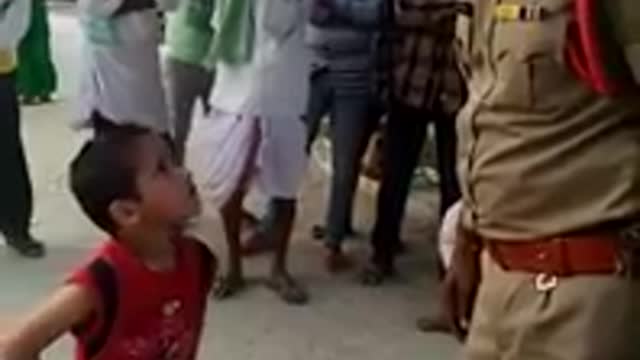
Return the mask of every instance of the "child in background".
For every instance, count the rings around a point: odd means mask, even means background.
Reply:
[[[26,320],[4,339],[4,345],[0,352],[0,360],[36,359],[42,351],[67,332],[76,338],[76,359],[149,359],[195,359],[206,308],[207,297],[215,270],[215,257],[199,242],[182,234],[185,224],[199,212],[199,200],[188,173],[177,164],[165,140],[154,132],[135,126],[114,127],[85,144],[71,166],[71,188],[82,209],[93,222],[113,238],[101,246],[86,264],[73,272],[64,285]]]

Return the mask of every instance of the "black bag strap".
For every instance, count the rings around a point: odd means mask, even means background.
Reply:
[[[103,312],[102,316],[103,320],[102,325],[87,341],[86,346],[86,355],[89,359],[97,356],[107,342],[114,326],[118,309],[119,292],[116,273],[112,266],[108,262],[103,259],[97,259],[90,265],[88,269],[95,283],[102,306]]]

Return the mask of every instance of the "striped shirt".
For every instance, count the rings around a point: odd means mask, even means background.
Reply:
[[[455,30],[456,10],[453,1],[431,0],[387,0],[385,12],[385,28],[381,37],[378,77],[380,87],[386,98],[389,94],[389,88],[393,89],[391,99],[418,109],[439,109],[451,114],[457,112],[465,100],[466,89],[464,81],[458,69],[453,42]],[[389,11],[389,2],[395,3],[393,12]]]

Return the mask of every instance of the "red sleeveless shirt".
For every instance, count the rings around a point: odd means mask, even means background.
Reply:
[[[72,331],[77,341],[76,360],[180,360],[195,359],[205,316],[207,297],[212,282],[214,257],[205,246],[190,238],[181,238],[174,241],[176,252],[176,266],[172,272],[154,272],[145,267],[143,263],[116,241],[110,241],[101,247],[86,265],[73,273],[68,282],[88,288],[99,301],[98,308],[86,323]]]

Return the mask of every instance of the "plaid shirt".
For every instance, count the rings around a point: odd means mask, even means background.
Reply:
[[[448,114],[455,114],[464,103],[466,96],[466,85],[458,69],[454,47],[455,23],[457,14],[452,1],[436,0],[385,0],[387,4],[385,11],[385,28],[382,33],[379,51],[380,57],[378,72],[379,87],[384,97],[388,100],[398,101],[405,105],[420,109],[439,109]],[[394,12],[388,11],[391,1],[394,5]],[[391,100],[389,96],[389,88],[393,89]]]

